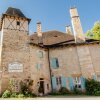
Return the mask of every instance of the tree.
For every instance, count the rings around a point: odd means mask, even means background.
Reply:
[[[97,22],[96,22],[91,30],[87,31],[86,36],[87,37],[93,39],[100,40],[100,21],[99,21]]]

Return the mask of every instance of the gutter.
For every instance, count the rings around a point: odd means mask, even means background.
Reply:
[[[49,48],[47,48],[48,52],[48,57],[49,69],[50,75],[51,87],[51,92],[53,92],[53,88],[52,81],[52,76],[50,63],[50,59]]]

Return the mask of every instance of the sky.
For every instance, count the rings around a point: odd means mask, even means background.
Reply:
[[[88,30],[92,28],[92,27],[96,21],[100,21],[100,0],[0,0],[0,15],[6,11],[8,7],[11,7],[18,8],[23,12],[26,17],[31,18],[30,29],[30,33],[36,32],[36,23],[40,21],[42,24],[42,31],[58,30],[59,31],[65,32],[65,26],[67,25],[71,25],[71,20],[69,11],[70,7],[77,7],[81,21],[81,22],[83,29],[84,33]]]

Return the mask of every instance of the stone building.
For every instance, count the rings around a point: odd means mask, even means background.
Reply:
[[[42,32],[42,27],[41,22],[37,22],[37,32],[31,35],[29,35],[29,24],[31,20],[31,19],[27,18],[19,9],[9,7],[5,13],[1,15],[0,24],[0,76],[0,91],[1,93],[7,89],[8,89],[9,84],[10,80],[14,85],[13,91],[17,92],[18,91],[20,90],[20,81],[25,80],[32,79],[33,81],[32,91],[37,94],[39,93],[38,89],[41,88],[43,94],[46,94],[54,90],[58,90],[62,87],[64,87],[72,91],[74,87],[76,87],[84,92],[85,89],[85,78],[92,78],[96,80],[100,81],[100,60],[99,62],[100,56],[100,41],[98,40],[89,39],[84,36],[79,16],[76,8],[71,8],[70,11],[73,33],[70,26],[66,26],[66,31],[65,33],[61,32],[55,30],[46,32]]]

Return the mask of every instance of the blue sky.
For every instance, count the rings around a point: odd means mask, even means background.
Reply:
[[[4,13],[8,7],[13,7],[21,9],[26,16],[32,19],[31,23],[30,24],[30,32],[35,32],[36,30],[36,23],[39,21],[43,22],[42,23],[42,30],[45,31],[53,30],[57,30],[65,32],[65,27],[66,25],[70,25],[71,23],[69,11],[70,7],[76,6],[78,10],[80,17],[83,28],[84,33],[85,32],[91,28],[96,21],[100,21],[100,0],[0,0],[0,14]]]

